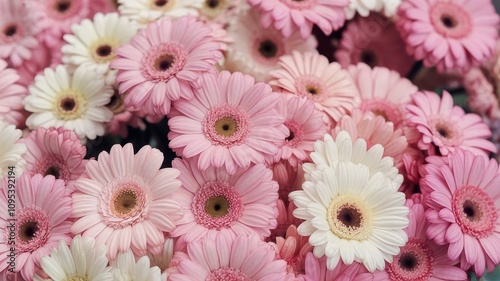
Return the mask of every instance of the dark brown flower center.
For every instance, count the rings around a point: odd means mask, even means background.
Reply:
[[[115,198],[114,203],[114,209],[118,212],[122,214],[127,214],[131,212],[137,204],[137,197],[136,193],[131,190],[124,190]]]
[[[206,213],[215,218],[223,217],[224,216],[228,213],[230,205],[229,201],[224,197],[222,196],[213,196],[208,199],[205,204],[205,209]]]
[[[65,110],[63,111],[69,111],[67,112],[74,110],[76,106],[76,102],[73,97],[68,97],[61,100],[60,105],[61,109]]]
[[[276,44],[270,40],[266,40],[262,42],[261,42],[258,50],[261,55],[266,58],[271,58],[275,57],[278,52],[278,48]]]
[[[33,221],[27,221],[21,225],[19,231],[19,235],[20,239],[24,242],[30,242],[34,237],[35,239],[35,235],[38,230],[38,223]]]
[[[51,166],[45,171],[44,176],[51,175],[58,179],[60,178],[60,171],[59,167],[55,166]]]
[[[57,1],[55,4],[55,10],[59,12],[59,13],[63,13],[67,11],[71,8],[71,1],[69,0],[60,0],[62,1]]]
[[[170,68],[171,68],[174,62],[175,58],[172,56],[168,54],[165,54],[157,58],[154,64],[154,69],[158,71],[166,71]]]
[[[110,101],[106,106],[109,109],[115,114],[117,114],[121,113],[125,111],[125,109],[122,96],[119,93],[118,89],[116,88],[114,88],[114,93]]]
[[[211,8],[216,8],[220,5],[220,1],[218,0],[207,0],[206,3],[207,6]]]
[[[478,221],[482,218],[482,214],[478,205],[478,204],[470,200],[466,200],[463,204],[463,211],[469,221]]]
[[[232,117],[223,117],[215,122],[215,130],[219,135],[227,137],[234,135],[237,132],[238,128],[238,124],[236,120]]]
[[[292,141],[295,137],[295,136],[294,132],[290,130],[289,136],[285,138],[287,139],[284,140],[288,141]]]
[[[159,7],[163,7],[168,4],[169,1],[167,0],[158,0],[154,1],[154,4]]]
[[[377,66],[378,61],[376,55],[373,51],[369,50],[363,50],[360,55],[360,61],[368,65],[373,68],[373,67]]]
[[[357,208],[347,205],[345,206],[344,206],[338,211],[337,215],[337,219],[341,222],[347,227],[359,228],[361,226],[362,222],[362,215]]]
[[[458,21],[453,17],[451,15],[443,14],[441,17],[441,21],[445,27],[446,26],[448,28],[453,28],[457,26],[458,25]]]
[[[112,52],[112,47],[108,45],[105,45],[101,46],[96,49],[96,53],[98,56],[105,57],[109,56]]]
[[[10,37],[14,36],[17,32],[17,26],[13,24],[9,24],[11,25],[8,25],[4,28],[3,33],[6,35],[4,36]]]
[[[399,259],[398,264],[401,269],[408,271],[412,271],[419,266],[419,262],[415,255],[411,252],[406,252],[402,254]]]

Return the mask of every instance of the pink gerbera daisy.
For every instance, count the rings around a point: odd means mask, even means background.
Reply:
[[[328,121],[334,120],[336,122],[345,114],[351,110],[357,105],[359,93],[351,80],[347,71],[341,69],[341,65],[335,62],[330,63],[326,57],[315,53],[305,53],[293,52],[293,54],[281,57],[279,63],[280,68],[270,73],[274,79],[269,84],[279,87],[284,92],[306,97],[315,102],[317,108],[325,114]]]
[[[220,46],[211,34],[211,28],[201,22],[197,21],[194,17],[186,16],[176,20],[165,18],[150,24],[147,28],[132,38],[131,42],[117,49],[117,57],[111,64],[111,68],[119,69],[116,80],[119,84],[120,93],[125,94],[125,105],[137,110],[143,108],[150,114],[166,114],[170,112],[171,101],[175,101],[181,98],[191,99],[194,95],[194,91],[198,88],[198,76],[202,73],[210,71],[215,63],[222,57]]]
[[[0,272],[7,271],[10,259],[8,255],[13,241],[15,241],[16,256],[14,262],[15,267],[14,272],[20,272],[24,280],[32,280],[36,269],[40,267],[40,258],[45,255],[49,255],[52,249],[61,241],[67,243],[71,242],[70,229],[72,223],[68,218],[71,213],[71,198],[65,194],[65,186],[63,180],[57,180],[52,176],[36,175],[32,177],[27,174],[22,174],[15,184],[6,179],[1,183],[2,189],[0,196]],[[13,185],[15,185],[15,207],[12,203]],[[15,237],[10,236],[14,228]]]
[[[394,165],[400,169],[402,165],[402,153],[408,147],[408,142],[401,129],[395,129],[393,123],[385,120],[382,116],[377,116],[370,112],[363,113],[360,109],[355,109],[351,114],[343,117],[332,131],[332,136],[336,136],[341,131],[347,131],[353,139],[363,138],[366,142],[368,149],[377,144],[384,146],[384,152],[383,156],[389,156],[394,158]]]
[[[116,145],[112,147],[110,153],[101,152],[97,160],[90,160],[86,166],[86,175],[78,179],[74,185],[77,190],[73,194],[73,211],[72,216],[77,220],[70,230],[75,234],[80,234],[84,237],[95,237],[97,245],[108,245],[108,258],[114,259],[117,253],[132,249],[135,255],[145,255],[148,251],[158,254],[162,247],[165,239],[164,232],[171,232],[175,227],[175,221],[181,218],[183,214],[180,204],[171,195],[180,187],[181,183],[177,178],[180,171],[170,168],[159,169],[163,162],[163,155],[160,151],[144,145],[135,156],[132,144],[128,144],[123,147]]]
[[[458,106],[454,106],[452,97],[448,92],[444,91],[441,99],[436,93],[424,91],[416,93],[412,96],[413,103],[406,106],[407,112],[407,123],[410,128],[415,128],[420,134],[418,142],[418,147],[423,150],[427,150],[431,155],[436,154],[447,155],[458,147],[485,156],[490,152],[496,153],[497,149],[493,143],[487,139],[491,136],[491,131],[487,125],[483,123],[481,117],[473,113],[467,114]]]
[[[411,95],[419,90],[407,79],[402,77],[395,71],[390,70],[384,67],[377,67],[371,68],[367,65],[363,63],[359,63],[356,65],[349,66],[348,70],[359,92],[361,99],[360,109],[364,111],[370,111],[385,118],[386,120],[394,123],[395,128],[399,128],[405,120],[404,111],[404,106],[411,101]]]
[[[280,98],[279,94],[273,92],[270,86],[264,83],[256,83],[252,77],[238,73],[231,74],[225,70],[217,75],[211,74],[205,74],[200,77],[202,87],[191,101],[182,99],[172,104],[178,112],[168,122],[170,129],[168,137],[170,141],[169,146],[182,156],[189,158],[199,155],[198,166],[200,170],[205,170],[211,165],[218,167],[225,166],[227,171],[232,175],[238,167],[246,168],[252,163],[264,163],[265,157],[275,155],[289,133],[284,124],[284,120],[277,112],[275,107]]]
[[[282,159],[288,160],[290,164],[295,167],[300,163],[309,159],[309,153],[314,150],[313,145],[315,141],[322,139],[326,131],[327,125],[323,122],[321,112],[316,109],[313,102],[305,98],[287,94],[282,96],[281,100],[277,106],[278,113],[285,119],[285,125],[289,131],[289,135],[285,138],[285,142],[278,152],[272,158],[272,162],[276,162]]]
[[[300,30],[302,38],[307,38],[312,32],[313,25],[317,25],[324,33],[328,35],[334,30],[338,29],[343,26],[346,16],[344,10],[349,4],[350,0],[304,0],[300,1],[294,0],[247,0],[251,5],[259,7],[262,15],[261,20],[262,26],[266,28],[272,25],[281,32],[283,36],[288,37],[296,30]]]
[[[365,268],[362,264],[358,262],[354,262],[349,265],[345,265],[341,260],[338,264],[334,269],[330,270],[327,269],[326,261],[326,257],[319,258],[315,257],[313,253],[307,253],[305,260],[305,273],[304,277],[305,281],[330,281],[334,280],[351,281],[371,281],[371,274],[367,272]]]
[[[368,17],[359,17],[349,23],[342,35],[339,48],[334,55],[338,62],[345,68],[352,64],[356,64],[360,62],[365,63],[371,67],[379,66],[388,68],[396,71],[402,76],[406,76],[414,63],[414,59],[405,52],[405,44],[396,28],[395,24],[391,20],[376,14],[372,14]]]
[[[14,125],[18,128],[23,128],[26,117],[22,100],[28,93],[26,88],[18,84],[19,79],[20,77],[16,71],[7,67],[7,62],[0,59],[0,119],[4,120],[8,123]]]
[[[407,44],[407,51],[413,55],[417,60],[423,60],[425,66],[429,67],[435,65],[440,72],[447,70],[468,70],[471,66],[475,66],[489,59],[493,54],[498,36],[498,25],[500,20],[491,1],[485,0],[468,1],[464,0],[408,0],[401,4],[398,11],[397,26]]]
[[[287,229],[284,237],[276,237],[275,243],[270,243],[275,249],[279,258],[284,260],[288,263],[287,270],[290,277],[295,277],[301,275],[305,273],[305,260],[306,254],[313,251],[313,247],[308,242],[308,237],[300,236],[297,232],[297,227],[294,225],[290,225]]]
[[[234,175],[229,175],[224,169],[209,167],[202,171],[198,169],[196,159],[183,160],[175,159],[172,163],[173,167],[179,170],[181,174],[179,178],[183,184],[176,194],[177,201],[181,204],[185,213],[183,218],[177,222],[177,226],[173,231],[171,235],[175,237],[183,236],[183,240],[187,242],[195,241],[207,236],[212,237],[221,232],[228,232],[238,235],[245,235],[251,233],[255,233],[262,237],[269,237],[271,229],[275,228],[277,224],[276,218],[278,213],[276,202],[278,198],[278,184],[272,180],[272,171],[261,164],[237,170]]]
[[[62,35],[71,32],[71,24],[78,23],[85,18],[92,17],[90,7],[90,0],[23,0],[26,6],[30,15],[37,24],[37,26],[40,30],[40,39],[49,46],[53,46],[62,41]]]
[[[229,235],[220,234],[214,239],[204,239],[203,241],[190,243],[187,246],[187,252],[176,252],[173,258],[177,260],[176,266],[169,268],[168,280],[173,281],[207,281],[230,280],[280,281],[285,280],[286,270],[286,262],[275,258],[276,254],[272,246],[260,240],[257,235],[247,236],[243,235],[233,238]]]
[[[428,223],[425,218],[424,209],[423,205],[408,199],[406,204],[410,209],[409,218],[410,224],[405,230],[409,239],[405,246],[402,247],[400,253],[394,257],[392,263],[387,263],[384,271],[377,271],[373,273],[373,281],[399,281],[403,280],[424,281],[428,281],[467,280],[467,272],[456,266],[458,259],[450,260],[447,255],[447,246],[437,246],[433,241],[428,239],[426,235],[426,231],[428,227]]]
[[[22,1],[0,0],[0,58],[5,59],[15,66],[19,66],[23,64],[23,62],[28,61],[32,58],[32,50],[38,47],[38,42],[35,36],[37,31],[32,23],[26,15],[26,10],[23,5]]]
[[[26,167],[26,171],[31,174],[53,175],[56,179],[60,179],[64,180],[68,193],[74,192],[73,184],[83,173],[87,162],[84,158],[86,154],[86,147],[82,145],[78,136],[73,131],[67,130],[61,127],[57,128],[52,127],[51,129],[40,128],[31,132],[24,140],[28,150],[24,157],[27,163]]]
[[[440,166],[428,164],[426,168],[427,175],[421,180],[422,190],[426,203],[429,207],[425,213],[429,226],[426,232],[427,236],[439,245],[449,244],[447,256],[451,261],[460,258],[461,268],[465,270],[473,267],[477,276],[482,276],[487,268],[490,273],[500,262],[500,252],[497,247],[500,242],[500,223],[499,219],[500,191],[498,187],[500,183],[500,176],[498,172],[498,163],[494,160],[482,155],[475,155],[468,151],[457,149],[452,155],[448,156],[448,163]]]

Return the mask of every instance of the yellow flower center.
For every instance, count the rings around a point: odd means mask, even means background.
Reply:
[[[366,239],[370,236],[373,226],[373,213],[367,204],[357,196],[349,195],[341,195],[332,199],[328,208],[328,215],[327,219],[330,229],[334,235],[338,236],[339,238],[351,240],[362,240]]]
[[[118,39],[109,37],[105,38],[101,38],[92,43],[89,48],[89,51],[93,60],[97,63],[107,63],[112,61],[116,56],[115,50],[121,45]]]
[[[54,111],[57,118],[61,120],[74,120],[80,118],[83,114],[85,110],[86,106],[86,101],[80,92],[72,89],[67,89],[62,91],[57,95],[58,97],[56,100],[55,107]]]

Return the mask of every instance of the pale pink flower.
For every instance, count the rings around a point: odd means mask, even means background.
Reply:
[[[354,262],[349,265],[345,265],[341,260],[334,269],[330,270],[327,269],[326,261],[326,257],[324,256],[318,259],[311,253],[307,253],[305,260],[305,272],[304,279],[307,281],[330,281],[334,280],[351,281],[371,281],[371,274],[367,272],[367,271],[362,264],[358,262]]]
[[[367,149],[371,148],[374,144],[381,144],[384,148],[383,156],[391,156],[394,160],[394,165],[400,169],[402,165],[402,157],[403,151],[407,148],[408,144],[407,140],[403,133],[402,129],[395,129],[393,123],[385,120],[383,116],[377,116],[369,111],[365,113],[358,109],[355,109],[350,116],[348,115],[343,116],[332,131],[332,136],[336,136],[341,131],[347,131],[350,135],[352,139],[362,138],[366,141]]]
[[[7,68],[7,62],[1,59],[0,60],[0,119],[2,119],[8,123],[14,125],[18,128],[23,128],[26,119],[26,115],[22,101],[23,99],[28,93],[27,89],[19,84],[20,75],[13,69]]]
[[[305,273],[305,258],[307,253],[312,252],[313,248],[308,242],[308,237],[300,236],[297,232],[297,226],[291,224],[287,229],[284,237],[276,237],[275,243],[270,243],[275,249],[279,258],[284,260],[288,263],[287,269],[288,273],[295,277],[301,275]]]
[[[289,135],[285,138],[285,142],[278,152],[273,156],[271,162],[276,162],[282,159],[289,161],[290,164],[295,167],[300,163],[310,160],[309,154],[313,151],[313,145],[315,141],[322,139],[327,130],[327,126],[322,119],[322,113],[315,108],[315,103],[305,97],[301,97],[287,94],[282,96],[281,100],[277,105],[277,111],[285,120],[284,124],[289,129]]]
[[[266,28],[272,25],[282,33],[284,37],[289,37],[294,31],[299,30],[303,39],[307,38],[312,32],[313,25],[316,25],[327,35],[343,26],[346,16],[344,10],[349,4],[349,0],[305,0],[301,1],[291,0],[247,0],[248,3],[259,8],[261,13],[261,25]]]
[[[220,45],[211,34],[211,28],[189,15],[175,20],[164,18],[149,25],[132,39],[129,43],[122,46],[116,50],[117,56],[111,63],[111,68],[118,69],[116,81],[119,85],[120,94],[125,94],[125,106],[138,110],[142,108],[150,115],[167,114],[170,110],[171,102],[181,98],[192,99],[194,95],[195,90],[199,88],[198,79],[200,74],[210,71],[215,63],[222,57]]]
[[[37,30],[26,11],[22,1],[0,0],[0,58],[6,60],[14,66],[17,67],[30,60],[33,56],[32,51],[38,47],[39,43],[35,37],[37,32]]]
[[[500,113],[498,97],[495,92],[495,88],[480,68],[473,68],[463,76],[462,83],[467,93],[467,105],[472,111],[482,116],[490,118],[500,118]]]
[[[305,39],[301,38],[299,33],[295,32],[287,38],[283,37],[278,30],[272,27],[265,28],[258,24],[260,15],[256,9],[250,9],[233,19],[230,23],[227,28],[228,35],[232,38],[232,42],[228,46],[223,66],[225,70],[232,72],[238,71],[253,76],[259,82],[268,82],[271,78],[270,71],[277,69],[279,58],[284,55],[290,55],[294,50],[302,53],[309,52],[317,52],[316,48],[318,44],[317,40],[312,35]]]
[[[481,117],[475,114],[466,114],[462,108],[453,105],[453,100],[451,96],[448,92],[444,91],[441,99],[436,93],[424,91],[425,92],[418,92],[412,95],[412,103],[406,106],[407,111],[406,114],[408,127],[416,129],[420,133],[420,137],[418,141],[418,147],[423,150],[427,150],[430,155],[440,154],[441,155],[447,155],[452,152],[457,148],[471,151],[477,154],[486,156],[490,152],[496,153],[497,149],[493,143],[487,139],[491,136],[491,131],[487,125],[483,123]]]
[[[71,32],[71,24],[78,23],[85,18],[88,18],[93,16],[90,9],[90,0],[24,0],[27,11],[36,23],[37,27],[40,31],[39,36],[40,40],[51,47],[62,41],[62,35]]]
[[[183,157],[190,158],[199,155],[198,166],[200,170],[205,170],[211,165],[215,167],[225,167],[230,174],[234,173],[239,167],[243,168],[247,167],[252,163],[264,163],[266,155],[275,155],[289,133],[284,123],[284,119],[277,113],[275,107],[281,96],[277,93],[273,92],[270,86],[264,83],[256,83],[252,77],[237,72],[232,74],[226,71],[217,74],[205,74],[200,77],[202,87],[192,100],[181,99],[173,104],[177,112],[167,121],[170,131],[168,135],[170,148]]]
[[[73,131],[67,130],[61,127],[57,128],[52,127],[51,129],[39,128],[31,132],[24,140],[28,152],[23,156],[26,161],[26,172],[32,174],[52,175],[57,179],[62,179],[66,185],[68,194],[74,191],[73,183],[85,172],[85,164],[88,162],[84,158],[86,154],[86,147],[82,145],[78,136]]]
[[[349,66],[348,70],[359,92],[361,99],[360,109],[364,111],[370,111],[377,115],[384,117],[388,121],[392,121],[397,129],[403,124],[405,119],[404,112],[404,106],[411,101],[411,95],[419,89],[407,79],[402,77],[396,72],[383,67],[377,67],[371,68],[367,65],[363,63],[359,63],[356,65]]]
[[[208,236],[212,237],[222,232],[228,232],[234,235],[243,235],[255,233],[260,237],[267,237],[271,234],[270,230],[277,226],[276,218],[278,213],[276,202],[278,198],[278,184],[272,180],[272,171],[261,164],[245,168],[237,169],[233,175],[228,174],[223,168],[210,167],[200,171],[197,166],[197,159],[193,158],[188,160],[174,159],[171,166],[180,171],[179,179],[182,183],[182,187],[175,193],[176,199],[185,212],[184,217],[176,222],[177,226],[171,233],[172,237],[182,236],[185,241],[189,243]]]
[[[275,241],[279,237],[284,237],[289,227],[292,225],[299,226],[303,221],[298,219],[293,216],[293,212],[296,208],[295,204],[287,199],[283,200],[284,199],[278,199],[277,202],[278,215],[277,216],[277,226],[271,230],[271,235],[265,241]],[[288,199],[288,192],[286,196]]]
[[[65,192],[65,186],[63,180],[57,180],[52,176],[36,175],[32,177],[27,174],[23,174],[15,181],[15,207],[7,209],[13,203],[7,200],[12,200],[12,181],[7,179],[1,182],[2,190],[0,194],[0,272],[7,271],[11,241],[15,241],[16,257],[14,263],[16,272],[20,272],[24,280],[33,280],[34,273],[40,266],[40,258],[45,255],[49,255],[52,249],[56,247],[59,242],[67,243],[71,241],[70,229],[72,222],[68,219],[71,213],[71,199]],[[12,228],[7,227],[14,223],[15,238],[13,240],[10,235]],[[10,221],[15,218],[14,222]]]
[[[417,60],[422,60],[426,67],[436,66],[437,70],[441,72],[449,70],[453,71],[457,70],[466,71],[473,66],[477,66],[491,57],[495,49],[498,36],[498,26],[500,19],[491,1],[487,0],[466,1],[462,0],[409,0],[403,2],[399,7],[396,24],[407,45],[407,50]]]
[[[81,234],[85,237],[95,237],[97,245],[108,245],[107,254],[110,259],[114,259],[117,253],[132,249],[135,255],[145,255],[148,250],[154,253],[160,251],[165,239],[164,232],[171,232],[175,227],[175,221],[181,218],[183,214],[180,204],[171,195],[180,187],[181,183],[178,179],[179,171],[171,168],[160,169],[163,162],[163,155],[160,151],[144,145],[135,156],[132,144],[128,144],[123,147],[116,145],[112,147],[109,154],[104,151],[100,153],[97,160],[89,160],[86,166],[86,175],[78,179],[74,185],[76,190],[73,194],[73,210],[72,217],[76,219],[75,223],[70,230],[75,234]]]
[[[332,122],[336,122],[345,114],[353,109],[359,103],[358,98],[359,94],[350,77],[348,72],[342,69],[340,65],[336,62],[330,63],[326,57],[315,53],[302,53],[294,51],[292,55],[281,56],[279,63],[279,69],[272,71],[271,75],[273,79],[270,84],[279,88],[285,92],[308,98],[316,104],[317,109],[324,113],[327,121]]]
[[[273,179],[278,183],[279,187],[279,197],[282,201],[288,205],[288,194],[292,191],[300,189],[304,180],[304,172],[300,164],[297,166],[291,166],[289,162],[284,160],[281,160],[269,166],[273,172]]]
[[[43,70],[48,67],[55,68],[57,65],[62,64],[62,52],[59,49],[57,52],[61,53],[60,57],[53,49],[48,47],[41,43],[32,52],[32,58],[21,65],[15,68],[18,73],[20,77],[18,83],[23,86],[27,87],[34,83],[34,77],[37,75],[43,75]]]
[[[359,17],[348,23],[346,29],[342,34],[340,45],[334,55],[337,61],[345,68],[352,64],[356,64],[360,62],[365,63],[371,67],[379,66],[388,68],[397,72],[402,76],[406,76],[411,69],[414,63],[414,59],[405,52],[405,43],[392,21],[378,14],[371,14],[367,17]]]
[[[243,235],[233,238],[229,235],[221,234],[214,239],[205,239],[199,242],[188,243],[186,253],[182,252],[176,252],[173,258],[178,260],[176,266],[169,268],[169,281],[207,281],[230,280],[280,281],[285,280],[287,263],[283,260],[276,259],[276,253],[272,246],[260,240],[257,235],[247,236]]]
[[[425,210],[423,205],[408,198],[406,205],[410,208],[409,218],[410,222],[409,226],[405,230],[409,239],[405,246],[402,247],[400,253],[394,257],[392,263],[387,263],[384,271],[377,271],[373,273],[373,281],[398,281],[402,280],[425,281],[429,281],[468,280],[466,272],[457,266],[458,260],[450,260],[447,255],[448,246],[439,246],[427,238],[426,231],[429,226],[424,214]]]
[[[490,159],[483,155],[474,155],[473,152],[456,149],[454,153],[448,156],[448,163],[439,165],[431,164],[426,165],[426,174],[421,181],[422,189],[426,205],[430,207],[424,213],[429,224],[426,233],[429,238],[434,240],[439,245],[449,245],[447,253],[448,259],[453,260],[460,258],[460,265],[463,270],[473,269],[477,276],[482,276],[487,268],[490,273],[500,262],[500,252],[497,247],[500,242],[499,199],[500,191],[498,187],[500,183],[500,175],[498,171],[498,164],[496,160]]]

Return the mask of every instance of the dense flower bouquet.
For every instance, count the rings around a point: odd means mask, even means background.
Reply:
[[[500,173],[497,154],[500,146],[500,44],[498,38],[500,18],[489,0],[117,0],[0,0],[0,251],[0,280],[100,281],[105,280],[229,280],[307,280],[466,280],[477,277],[486,280],[500,263]]]

